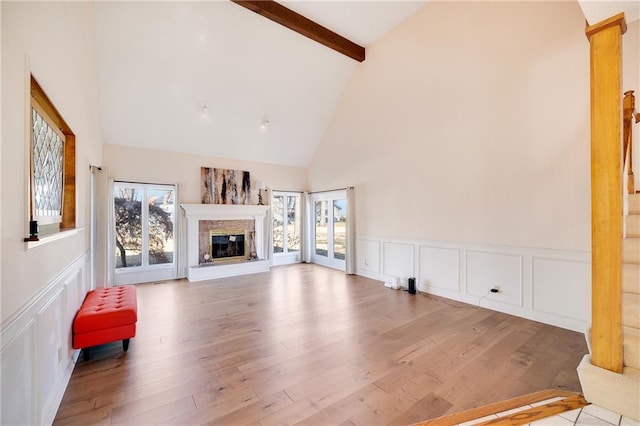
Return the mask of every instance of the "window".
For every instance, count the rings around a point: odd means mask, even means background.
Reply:
[[[31,75],[31,115],[29,210],[29,219],[38,222],[41,236],[75,228],[76,205],[75,192],[75,136],[58,111],[54,106],[35,79]]]

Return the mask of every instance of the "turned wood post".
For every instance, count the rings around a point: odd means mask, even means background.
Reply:
[[[623,368],[621,303],[623,210],[622,203],[623,192],[622,177],[622,141],[621,58],[622,34],[627,30],[623,13],[586,28],[586,34],[590,43],[591,137],[592,259],[592,364],[620,374]]]
[[[623,105],[623,121],[624,125],[623,130],[623,171],[627,161],[628,161],[627,182],[627,191],[630,195],[635,193],[635,185],[633,167],[633,147],[632,130],[635,117],[636,119],[635,108],[635,101],[634,90],[624,92]],[[636,118],[640,120],[640,116]]]

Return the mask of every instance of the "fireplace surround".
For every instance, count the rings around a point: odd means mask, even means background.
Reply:
[[[269,271],[269,263],[265,255],[265,218],[270,206],[248,205],[206,204],[180,204],[187,220],[187,257],[188,263],[187,278],[191,281],[199,281]],[[220,245],[217,249],[222,256],[217,259],[212,250],[215,236],[226,235],[227,240],[217,240]],[[240,236],[244,240],[242,248],[238,247]]]

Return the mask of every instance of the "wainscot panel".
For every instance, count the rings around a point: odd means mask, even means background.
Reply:
[[[467,289],[468,294],[479,297],[485,297],[490,300],[517,306],[522,306],[522,288],[523,284],[522,263],[522,255],[510,255],[485,251],[467,251],[466,273]],[[497,293],[490,292],[494,288],[498,289]]]
[[[76,312],[79,308],[90,285],[87,281],[89,277],[88,254],[84,254],[63,270],[26,304],[3,324],[0,330],[2,361],[2,393],[1,397],[2,413],[1,424],[51,424],[54,418],[74,367],[79,351],[71,348],[71,325]]]
[[[62,368],[63,348],[62,344],[66,343],[66,339],[62,340],[63,312],[63,288],[59,288],[50,301],[37,313],[38,357],[37,361],[38,369],[38,378],[37,380],[39,393],[38,398],[44,411],[51,411],[54,402],[55,394],[55,390],[63,374]]]
[[[502,312],[581,332],[587,329],[590,321],[589,310],[591,302],[590,284],[591,280],[590,252],[583,252],[536,248],[488,245],[473,243],[402,239],[357,235],[356,246],[358,262],[357,274],[388,283],[399,283],[405,287],[409,277],[418,276],[418,291],[448,298]],[[380,249],[382,270],[371,267],[373,255],[367,254],[375,251],[376,244]],[[499,293],[489,292],[495,286],[499,286]],[[363,265],[363,259],[369,259],[369,265]],[[413,262],[417,256],[417,265]]]
[[[380,242],[376,241],[360,240],[356,240],[356,248],[357,268],[374,273],[380,273]]]
[[[429,292],[430,289],[437,288],[454,292],[460,292],[459,269],[460,271],[459,259],[460,251],[456,249],[443,248],[427,246],[419,246],[419,276],[420,278],[418,287],[423,291]]]
[[[414,245],[410,244],[390,242],[383,242],[383,252],[382,256],[383,260],[383,274],[388,277],[395,277],[399,278],[402,285],[406,287],[407,283],[407,278],[415,276],[414,263]]]
[[[0,423],[4,425],[27,424],[37,424],[35,408],[34,389],[33,349],[34,335],[34,322],[30,321],[10,343],[2,339],[3,347],[0,354],[2,366],[2,402],[2,415]]]
[[[584,320],[589,318],[591,305],[585,301],[591,300],[591,286],[584,283],[590,283],[591,275],[591,266],[589,262],[564,259],[552,259],[537,257],[532,257],[532,306],[534,310],[550,314],[562,315],[575,320]],[[576,298],[575,295],[589,293],[589,298]]]

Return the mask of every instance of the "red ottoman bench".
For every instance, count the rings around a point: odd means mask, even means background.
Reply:
[[[73,322],[73,349],[83,349],[83,355],[85,360],[89,359],[89,348],[94,346],[119,340],[123,340],[123,350],[127,352],[130,338],[135,337],[137,317],[137,307],[136,288],[131,285],[96,289],[88,293]]]

